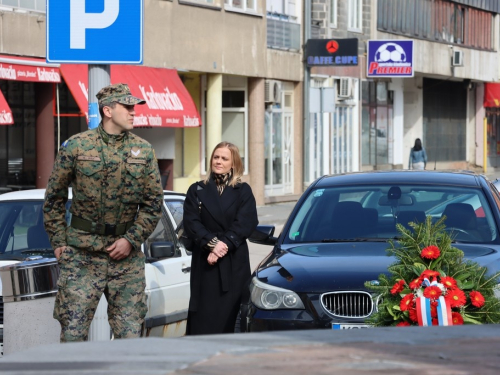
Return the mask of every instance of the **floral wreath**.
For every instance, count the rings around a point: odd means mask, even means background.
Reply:
[[[429,215],[424,223],[409,223],[411,230],[397,223],[397,228],[401,235],[397,245],[390,239],[388,253],[398,260],[388,268],[388,274],[379,274],[378,283],[366,282],[365,287],[377,293],[378,308],[367,321],[374,326],[416,326],[500,323],[500,301],[495,295],[500,277],[500,273],[488,274],[487,269],[474,262],[464,260],[462,251],[451,246],[452,238],[445,230],[444,217],[433,224]]]

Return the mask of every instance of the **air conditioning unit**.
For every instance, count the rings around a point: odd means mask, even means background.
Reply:
[[[463,66],[463,51],[455,50],[453,50],[452,55],[452,66]]]
[[[280,103],[281,101],[281,82],[276,80],[266,80],[265,83],[265,102],[270,103]]]
[[[339,83],[338,94],[338,98],[342,98],[344,99],[351,98],[352,96],[352,79],[350,78],[340,78]]]

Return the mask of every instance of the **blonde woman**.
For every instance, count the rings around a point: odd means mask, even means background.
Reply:
[[[250,267],[248,246],[246,240],[255,229],[258,223],[255,198],[249,185],[242,182],[243,165],[237,146],[228,142],[221,142],[216,146],[211,155],[209,172],[206,179],[193,184],[188,190],[184,206],[183,224],[186,235],[193,240],[191,275],[191,293],[186,335],[226,333],[234,332],[234,328],[241,301],[242,292],[250,277]]]

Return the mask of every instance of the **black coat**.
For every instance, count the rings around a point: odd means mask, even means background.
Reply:
[[[226,186],[221,196],[218,192],[215,182],[211,181],[207,184],[200,180],[189,187],[184,205],[184,216],[183,221],[185,233],[196,241],[192,253],[191,280],[191,295],[189,309],[187,334],[205,334],[233,332],[243,290],[248,284],[250,276],[250,266],[248,246],[246,240],[255,229],[258,223],[258,219],[255,199],[249,185],[245,183],[238,184],[234,187]],[[209,252],[205,246],[215,237],[228,245],[228,253],[217,261],[216,265],[209,265],[207,259]]]

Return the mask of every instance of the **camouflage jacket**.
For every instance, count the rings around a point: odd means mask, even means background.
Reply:
[[[66,245],[91,251],[102,251],[120,237],[126,238],[135,249],[139,249],[142,242],[152,233],[161,215],[163,196],[157,161],[151,145],[141,138],[129,132],[118,135],[109,135],[103,131],[102,123],[98,128],[77,134],[65,142],[60,149],[46,191],[44,206],[44,225],[54,249]],[[135,222],[123,236],[111,236],[91,234],[67,225],[65,217],[65,206],[68,199],[68,188],[72,186],[72,202],[70,210],[71,214],[92,222],[112,224]]]

